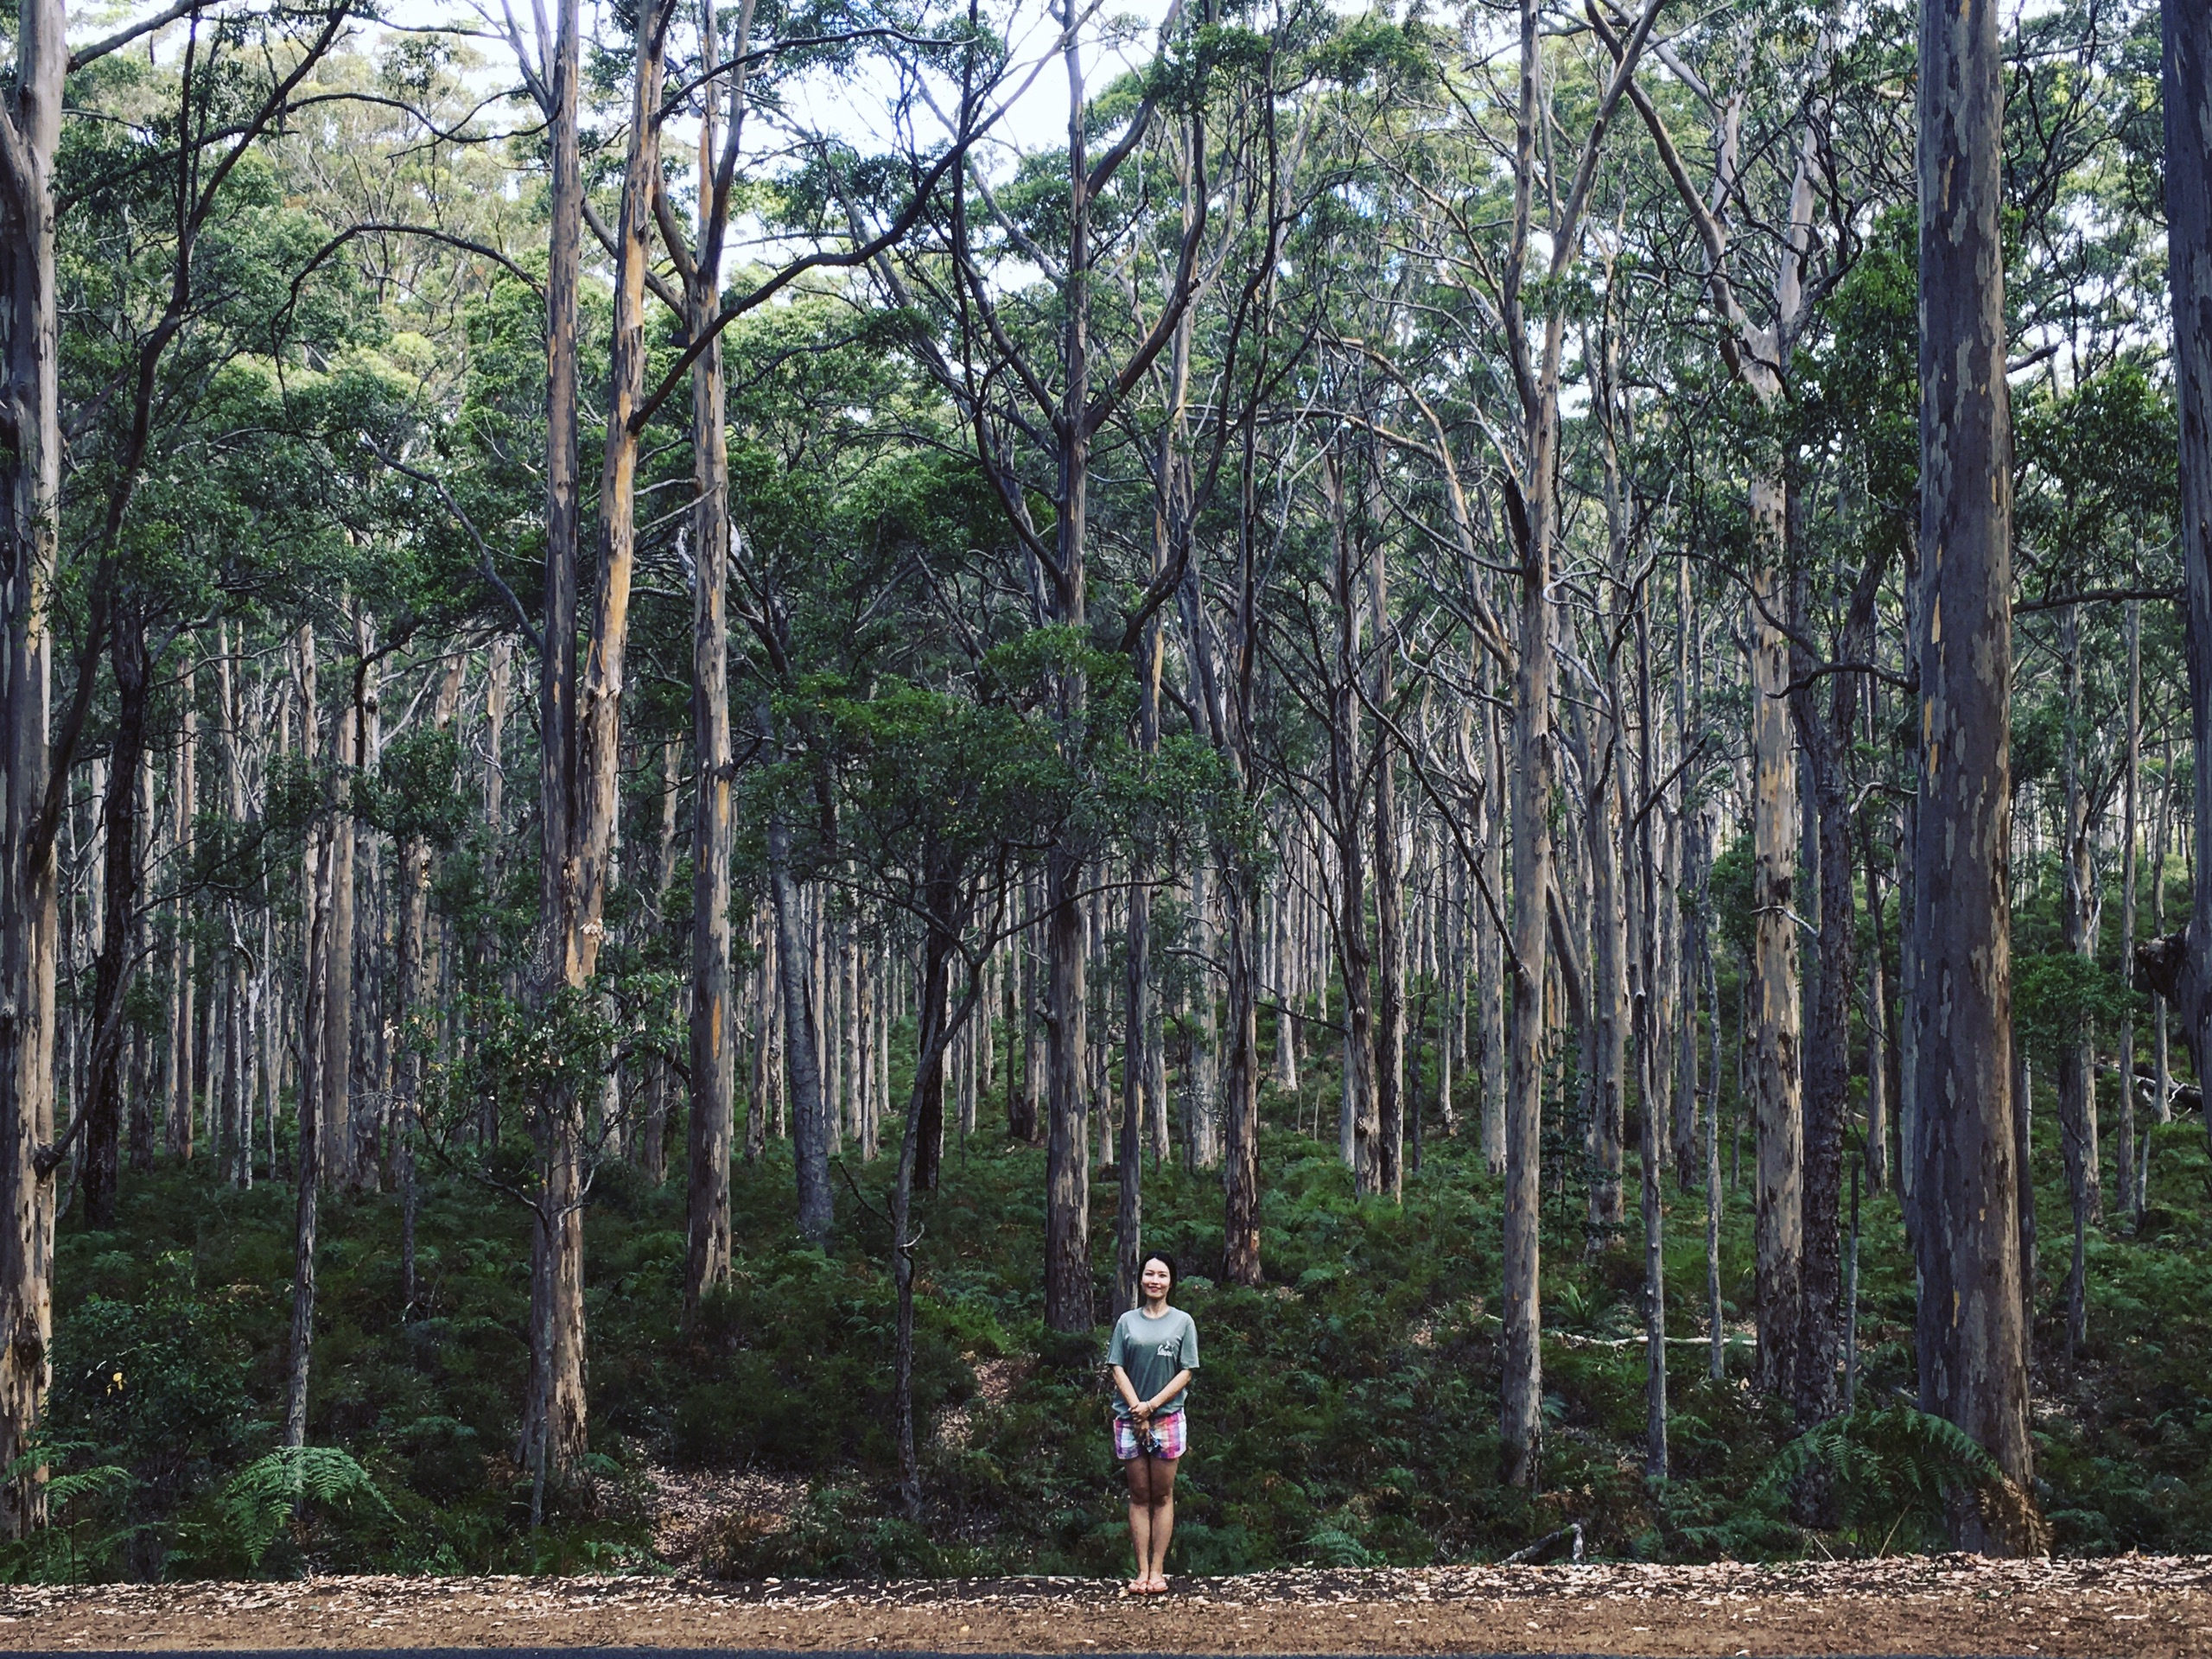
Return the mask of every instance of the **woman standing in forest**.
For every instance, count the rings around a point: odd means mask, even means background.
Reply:
[[[1153,1252],[1145,1257],[1140,1276],[1140,1306],[1122,1314],[1112,1334],[1108,1359],[1118,1395],[1113,1429],[1115,1452],[1128,1473],[1129,1525],[1137,1571],[1128,1589],[1137,1595],[1166,1592],[1164,1564],[1173,1527],[1173,1487],[1179,1460],[1187,1447],[1185,1391],[1199,1363],[1196,1327],[1189,1314],[1167,1304],[1177,1274],[1172,1257]]]

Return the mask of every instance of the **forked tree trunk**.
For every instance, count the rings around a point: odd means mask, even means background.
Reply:
[[[1994,0],[1922,11],[1918,92],[1921,304],[1921,518],[1916,649],[1922,710],[1921,793],[1914,849],[1916,984],[1907,1015],[1917,1030],[1916,1247],[1919,1279],[1916,1332],[1921,1408],[1955,1422],[1991,1452],[2003,1475],[1999,1487],[1952,1495],[1952,1531],[1961,1548],[2005,1554],[2035,1553],[2048,1535],[2032,1496],[2025,1333],[2021,1296],[2012,1071],[2009,892],[2011,626],[2011,447],[2006,383],[2000,172],[2003,70]]]

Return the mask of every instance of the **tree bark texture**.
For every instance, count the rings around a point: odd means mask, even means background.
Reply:
[[[2174,339],[2174,378],[2179,423],[2179,473],[2186,652],[2194,763],[2194,869],[2212,872],[2212,205],[2203,182],[2212,175],[2212,10],[2187,0],[2168,0],[2163,7],[2162,85],[2165,128],[2165,199]],[[2200,1081],[2212,1065],[2212,879],[2195,882],[2185,965],[2176,1003],[2182,1038]]]
[[[135,605],[120,606],[111,625],[110,658],[117,688],[117,715],[103,814],[103,910],[100,947],[95,967],[92,1050],[85,1109],[88,1110],[81,1176],[86,1222],[97,1230],[112,1228],[118,1210],[124,1110],[121,1062],[135,913],[138,905],[138,780],[146,750],[149,687],[151,673],[143,615]]]
[[[1754,915],[1749,1043],[1757,1179],[1755,1197],[1755,1307],[1760,1387],[1790,1396],[1802,1299],[1803,1128],[1799,1046],[1801,1028],[1796,878],[1799,846],[1799,789],[1785,690],[1789,683],[1788,642],[1780,625],[1785,602],[1777,570],[1787,540],[1785,490],[1780,480],[1762,478],[1751,484],[1751,513],[1764,564],[1755,575],[1748,623],[1751,641],[1751,722]]]
[[[1918,89],[1920,240],[1921,510],[1916,645],[1921,705],[1921,794],[1914,847],[1916,986],[1908,1016],[1917,1029],[1916,1250],[1919,1275],[1916,1332],[1921,1408],[1954,1421],[1992,1452],[2004,1477],[1998,1488],[1954,1496],[1953,1529],[1960,1547],[2003,1554],[2032,1553],[2046,1536],[2032,1494],[2025,1332],[2020,1290],[2012,1076],[2010,937],[2011,440],[2006,381],[2000,177],[2003,70],[1994,0],[1923,10]]]

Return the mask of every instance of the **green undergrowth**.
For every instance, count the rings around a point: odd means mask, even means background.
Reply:
[[[526,1364],[527,1232],[513,1204],[455,1175],[425,1174],[416,1306],[404,1306],[397,1200],[389,1193],[334,1196],[326,1206],[308,1453],[278,1451],[293,1201],[283,1183],[232,1190],[199,1163],[131,1178],[115,1232],[61,1227],[50,1430],[54,1524],[0,1556],[13,1578],[143,1579],[328,1570],[653,1572],[651,1471],[734,1471],[773,1496],[708,1535],[702,1564],[732,1576],[1115,1572],[1124,1565],[1127,1533],[1108,1443],[1103,1327],[1087,1338],[1050,1334],[1040,1322],[1043,1154],[983,1131],[947,1148],[941,1191],[921,1198],[916,1384],[926,1513],[908,1521],[895,1503],[889,1389],[894,1322],[881,1215],[892,1160],[846,1165],[830,1250],[797,1239],[787,1147],[734,1173],[734,1275],[687,1329],[681,1324],[682,1172],[657,1186],[625,1166],[599,1173],[586,1225],[592,1457],[548,1491],[540,1527],[513,1448]],[[1176,1567],[1192,1573],[1496,1558],[1577,1522],[1592,1554],[1671,1560],[1891,1551],[1940,1545],[1944,1489],[1976,1478],[1974,1452],[1911,1408],[1912,1281],[1895,1199],[1872,1196],[1864,1208],[1858,1410],[1807,1438],[1751,1387],[1749,1338],[1732,1334],[1718,1381],[1702,1340],[1670,1345],[1670,1480],[1645,1480],[1640,1248],[1589,1248],[1580,1171],[1563,1155],[1548,1165],[1544,1211],[1545,1451],[1536,1492],[1500,1484],[1497,1423],[1500,1191],[1474,1148],[1468,1098],[1456,1136],[1431,1122],[1402,1205],[1356,1198],[1336,1151],[1297,1128],[1334,1117],[1333,1078],[1314,1066],[1300,1097],[1269,1096],[1262,1149],[1264,1287],[1222,1286],[1218,1177],[1147,1167],[1144,1237],[1178,1255],[1204,1349],[1179,1497]],[[2212,1548],[2212,1300],[2204,1294],[2212,1171],[2195,1120],[2155,1131],[2152,1204],[2142,1231],[2092,1230],[2089,1346],[2072,1361],[2061,1353],[2067,1226],[2053,1112],[2037,1122],[2042,1272],[2036,1331],[2038,1485],[2064,1550]],[[1703,1194],[1666,1189],[1669,1332],[1687,1340],[1707,1333]],[[1720,1276],[1730,1325],[1745,1320],[1751,1256],[1746,1190],[1728,1192]],[[1099,1172],[1090,1208],[1102,1311],[1110,1286],[1115,1175]],[[1820,1531],[1802,1529],[1792,1507],[1811,1470],[1827,1497]]]

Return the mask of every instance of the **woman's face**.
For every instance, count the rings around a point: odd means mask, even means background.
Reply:
[[[1168,1294],[1173,1281],[1172,1273],[1165,1262],[1154,1258],[1145,1262],[1141,1277],[1142,1292],[1147,1300],[1163,1300]]]

